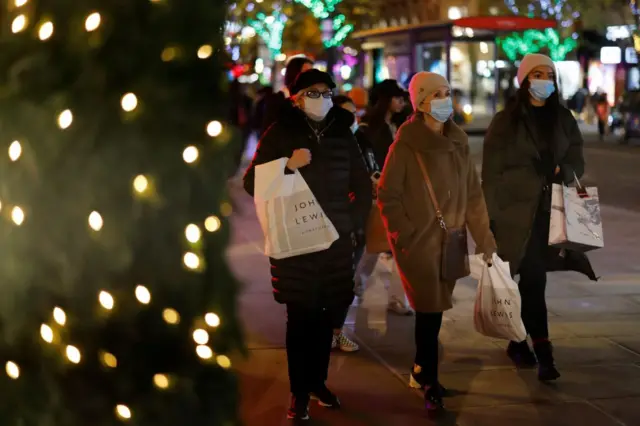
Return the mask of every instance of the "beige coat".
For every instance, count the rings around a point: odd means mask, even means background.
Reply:
[[[468,138],[464,131],[450,120],[445,125],[444,135],[438,134],[429,129],[420,116],[414,116],[400,128],[386,160],[379,187],[378,201],[387,229],[390,242],[401,276],[404,288],[412,307],[419,312],[441,312],[452,308],[452,294],[456,282],[444,282],[441,278],[441,248],[443,233],[436,220],[435,211],[414,152],[419,152],[424,161],[447,226],[451,228],[467,226],[477,245],[477,253],[495,252],[495,241],[490,230],[486,205],[478,176],[469,154]]]

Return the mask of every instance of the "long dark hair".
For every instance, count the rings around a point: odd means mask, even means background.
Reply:
[[[386,122],[386,116],[391,106],[392,98],[384,95],[381,95],[376,98],[374,103],[367,108],[366,115],[370,123],[378,124]]]

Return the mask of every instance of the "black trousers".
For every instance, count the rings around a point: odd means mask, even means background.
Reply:
[[[416,354],[415,359],[415,364],[421,367],[422,371],[420,375],[419,382],[424,385],[433,386],[438,383],[438,366],[439,362],[438,357],[439,347],[438,338],[442,323],[443,316],[443,312],[431,313],[416,312],[415,333]]]
[[[518,284],[521,297],[521,316],[528,334],[534,342],[548,339],[549,335],[548,328],[548,314],[546,302],[546,290],[547,280],[546,271],[547,267],[546,260],[546,254],[548,250],[548,242],[550,213],[541,208],[536,215],[527,247],[519,271],[520,279]]]
[[[322,309],[313,310],[307,307],[287,304],[286,348],[291,394],[296,395],[306,395],[321,388],[327,380],[334,326],[341,327],[335,319],[335,315],[328,310]]]

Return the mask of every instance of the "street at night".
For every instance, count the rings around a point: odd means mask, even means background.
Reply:
[[[455,292],[455,307],[446,313],[441,336],[445,355],[441,365],[442,383],[459,393],[446,401],[450,415],[436,423],[425,418],[421,393],[408,388],[408,374],[413,361],[413,318],[388,314],[388,330],[384,334],[368,329],[366,309],[353,307],[347,325],[363,349],[353,354],[333,353],[328,385],[342,399],[343,409],[339,411],[324,410],[312,403],[311,413],[317,425],[384,426],[430,424],[469,426],[565,426],[634,426],[640,424],[640,251],[638,243],[640,225],[640,147],[620,146],[613,141],[599,142],[596,135],[587,132],[585,146],[586,168],[585,185],[597,184],[601,196],[606,248],[588,254],[601,281],[593,282],[576,273],[552,273],[547,293],[551,332],[562,377],[555,385],[539,384],[533,370],[516,370],[505,354],[506,342],[484,337],[473,331],[473,307],[477,283],[470,278],[459,282]],[[245,284],[241,301],[241,315],[246,328],[249,358],[235,361],[240,371],[242,398],[241,413],[247,425],[278,426],[288,424],[285,415],[289,400],[287,365],[284,345],[285,309],[273,301],[268,262],[262,253],[262,236],[250,198],[236,188],[235,195],[238,205],[233,224],[233,244],[229,250],[229,259],[235,271]],[[482,148],[482,137],[472,137],[470,144],[479,161]]]

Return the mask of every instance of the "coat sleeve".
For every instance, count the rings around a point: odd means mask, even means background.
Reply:
[[[467,191],[468,197],[467,201],[466,220],[469,230],[477,246],[476,253],[492,253],[496,251],[496,243],[490,228],[490,221],[484,196],[480,181],[471,157],[467,154],[467,171],[468,175],[467,184]]]
[[[279,128],[278,124],[275,124],[270,127],[260,140],[253,158],[252,162],[245,172],[243,179],[243,185],[246,192],[253,197],[254,193],[255,166],[273,161],[283,157],[288,157],[290,153],[283,152],[280,142],[281,138],[279,134]]]
[[[363,229],[372,206],[372,185],[362,152],[354,136],[352,141],[349,145],[350,149],[350,180],[349,184],[350,190],[355,196],[353,204],[353,210],[354,224],[357,230]]]
[[[393,144],[390,149],[383,170],[378,189],[378,196],[377,201],[388,232],[397,247],[402,250],[408,249],[413,237],[415,233],[415,229],[411,223],[403,206],[402,199],[407,167],[408,152],[397,144]]]
[[[576,120],[568,114],[565,120],[569,121],[567,134],[570,144],[567,152],[560,165],[561,175],[564,183],[568,185],[574,181],[576,176],[580,179],[584,173],[585,163],[583,153],[583,138]]]
[[[498,207],[497,199],[496,195],[499,190],[500,182],[504,167],[505,153],[505,140],[508,136],[505,130],[508,127],[503,124],[505,117],[504,112],[500,112],[494,117],[486,133],[483,146],[482,173],[482,187],[490,219],[497,217]]]

